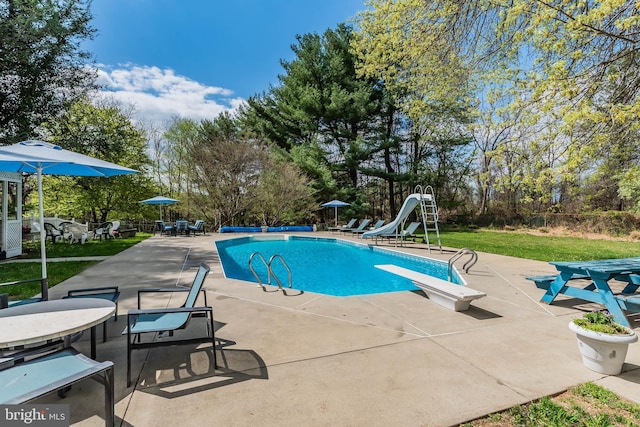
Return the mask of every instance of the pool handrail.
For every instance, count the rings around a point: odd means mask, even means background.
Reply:
[[[260,252],[253,252],[250,256],[248,262],[248,266],[253,275],[255,276],[257,280],[259,285],[262,287],[263,283],[259,276],[253,267],[252,263],[253,261],[254,256],[258,256],[262,261],[265,266],[267,269],[268,275],[267,284],[271,285],[270,284],[270,268],[268,264],[263,256]]]
[[[272,266],[273,262],[277,259],[279,259],[284,268],[287,270],[288,276],[288,280],[289,288],[292,288],[292,274],[290,269],[288,265],[280,254],[274,254],[267,263],[264,257],[261,253],[256,251],[251,254],[249,258],[248,265],[249,269],[256,278],[261,287],[263,283],[259,276],[253,267],[253,259],[257,256],[263,263],[267,269],[268,276],[267,280],[267,284],[271,286],[271,277],[273,277],[277,283],[280,290],[284,289],[282,283],[278,277],[274,272]]]
[[[451,257],[448,261],[448,281],[452,281],[452,274],[453,264],[459,259],[463,256],[467,254],[471,255],[471,257],[463,266],[463,271],[467,274],[470,269],[477,261],[478,257],[477,253],[473,250],[469,248],[462,248]]]
[[[277,276],[273,271],[272,264],[274,260],[279,259],[282,265],[284,266],[288,273],[288,278],[289,288],[292,288],[292,276],[291,271],[284,259],[280,254],[274,254],[269,260],[268,264],[268,268],[270,273],[278,283],[280,289],[284,288],[283,287],[281,282]]]

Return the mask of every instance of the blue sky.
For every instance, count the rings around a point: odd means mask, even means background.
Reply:
[[[358,11],[365,9],[363,0],[93,0],[92,11],[94,18],[91,25],[97,30],[95,39],[82,45],[92,53],[100,71],[100,82],[107,86],[109,95],[120,101],[133,105],[136,110],[136,118],[142,121],[162,124],[174,117],[211,118],[223,111],[235,108],[250,96],[268,90],[270,84],[278,84],[277,76],[282,73],[280,59],[293,60],[290,46],[296,42],[296,34],[321,33],[351,19]]]

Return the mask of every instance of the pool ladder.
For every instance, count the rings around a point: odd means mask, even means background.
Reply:
[[[260,286],[264,285],[261,279],[253,267],[253,259],[256,257],[261,260],[267,269],[268,276],[267,280],[267,284],[271,286],[271,276],[277,282],[279,289],[283,289],[282,283],[273,270],[272,265],[275,260],[279,260],[283,267],[287,270],[288,276],[288,287],[291,288],[292,286],[292,276],[291,271],[287,264],[282,256],[278,254],[274,254],[267,263],[264,257],[260,252],[253,252],[249,258],[248,265],[249,269],[256,278]]]
[[[456,261],[465,255],[471,255],[471,257],[462,267],[466,274],[470,269],[477,261],[478,257],[476,252],[469,248],[462,248],[451,257],[448,262],[448,280],[451,281],[452,277],[452,270],[454,262]]]

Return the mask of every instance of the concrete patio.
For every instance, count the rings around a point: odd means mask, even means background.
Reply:
[[[255,284],[224,278],[213,241],[241,236],[213,233],[196,237],[155,236],[51,289],[51,298],[57,298],[76,287],[120,285],[119,321],[109,320],[109,341],[98,345],[98,359],[115,361],[116,414],[118,425],[141,427],[159,425],[202,426],[209,425],[238,426],[442,426],[455,425],[593,380],[626,398],[640,403],[640,344],[631,344],[622,375],[607,377],[583,367],[574,335],[567,327],[569,320],[591,306],[567,297],[552,306],[538,303],[542,293],[525,276],[554,273],[554,268],[546,263],[480,253],[478,262],[464,278],[472,288],[486,292],[487,296],[473,302],[468,312],[453,312],[428,300],[421,291],[346,297],[336,297],[293,291],[266,292]],[[136,306],[136,290],[146,287],[164,287],[190,283],[200,262],[207,262],[213,268],[205,283],[216,322],[218,369],[213,371],[210,345],[166,347],[134,352],[133,367],[135,387],[126,388],[126,338],[120,334],[125,327],[127,310]],[[102,387],[91,380],[75,385],[64,400],[50,395],[44,402],[70,404],[73,426],[103,426]],[[428,253],[424,244],[410,244],[402,250],[447,261],[452,251]],[[84,338],[74,345],[80,350],[88,350],[88,339]],[[356,237],[313,233],[350,240]],[[640,323],[634,318],[634,328],[640,331]]]

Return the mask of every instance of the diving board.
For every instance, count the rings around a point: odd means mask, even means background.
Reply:
[[[476,299],[486,296],[486,293],[469,288],[463,285],[459,285],[418,272],[394,265],[390,264],[376,265],[374,266],[380,269],[406,278],[412,280],[413,284],[423,290],[430,300],[438,304],[455,311],[463,311],[468,310],[471,302]]]

